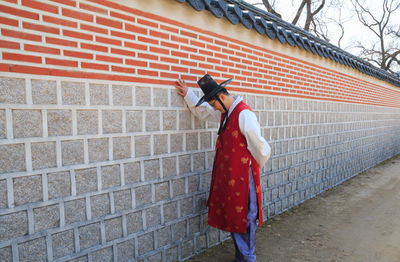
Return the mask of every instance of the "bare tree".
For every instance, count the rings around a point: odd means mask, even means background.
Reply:
[[[340,48],[340,42],[344,34],[344,24],[345,22],[342,17],[343,0],[302,0],[300,1],[292,0],[292,6],[298,6],[293,15],[292,20],[286,17],[284,18],[276,6],[277,4],[277,0],[262,0],[262,3],[256,3],[253,5],[264,5],[267,11],[279,17],[290,21],[294,25],[304,22],[303,30],[304,29],[329,42],[331,41],[331,31],[338,31],[337,30],[332,30],[332,26],[338,27],[341,33],[338,40],[338,44]],[[335,39],[337,34],[335,34]]]
[[[296,25],[298,23],[301,16],[303,12],[304,8],[306,8],[306,12],[305,10],[306,16],[305,23],[303,28],[307,31],[310,31],[311,24],[315,21],[315,18],[318,13],[323,9],[325,4],[325,0],[302,0],[298,8],[295,16],[292,22],[293,25]],[[261,0],[268,11],[269,12],[281,18],[282,18],[282,15],[275,9],[274,5],[274,1],[270,3],[270,0]]]
[[[395,14],[400,8],[400,0],[383,0],[381,5],[382,11],[373,10],[365,4],[365,2],[361,0],[351,0],[358,18],[362,25],[369,29],[375,37],[375,40],[370,44],[366,42],[358,42],[357,46],[361,51],[361,56],[367,60],[378,65],[381,69],[392,72],[399,71],[400,65],[399,58],[400,60],[400,28],[396,28],[390,23],[399,16]]]

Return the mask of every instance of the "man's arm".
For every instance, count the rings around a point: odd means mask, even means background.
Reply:
[[[264,166],[266,162],[269,158],[271,153],[271,149],[269,145],[265,139],[261,135],[260,126],[255,115],[252,111],[248,110],[242,110],[239,115],[239,127],[242,133],[245,137],[248,145],[248,149],[257,162],[260,168]]]
[[[199,99],[190,88],[187,87],[185,82],[180,79],[176,81],[176,86],[178,94],[182,96],[183,97],[191,112],[202,121],[209,121],[220,122],[221,113],[219,111],[215,111],[209,104],[205,102],[197,107],[195,106]]]

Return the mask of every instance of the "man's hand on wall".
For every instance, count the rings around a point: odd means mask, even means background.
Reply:
[[[177,93],[183,97],[185,97],[188,91],[188,87],[186,85],[185,81],[181,79],[178,79],[176,82],[175,88],[176,87],[177,89]]]

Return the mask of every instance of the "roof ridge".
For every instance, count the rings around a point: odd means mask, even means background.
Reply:
[[[276,38],[283,44],[288,44],[292,46],[296,46],[305,50],[347,66],[354,68],[361,72],[400,87],[400,74],[393,74],[375,66],[368,62],[314,35],[266,11],[252,5],[243,0],[175,0],[181,3],[188,2],[195,10],[200,11],[206,9],[219,18],[225,16],[230,23],[235,24],[241,23],[248,29],[254,28],[260,34],[266,34],[271,40]]]

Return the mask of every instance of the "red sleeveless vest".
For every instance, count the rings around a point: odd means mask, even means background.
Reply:
[[[256,188],[258,207],[258,214],[259,224],[261,227],[262,221],[262,207],[261,192],[259,168],[257,163],[247,148],[247,142],[245,138],[241,133],[239,126],[239,115],[241,111],[246,109],[251,110],[244,102],[240,102],[230,114],[225,131],[221,132],[216,143],[216,153],[214,161],[209,197],[207,203],[209,209],[208,216],[208,224],[213,227],[229,232],[244,233],[247,231],[247,221],[249,188],[249,180],[250,162],[251,162],[254,180]]]

